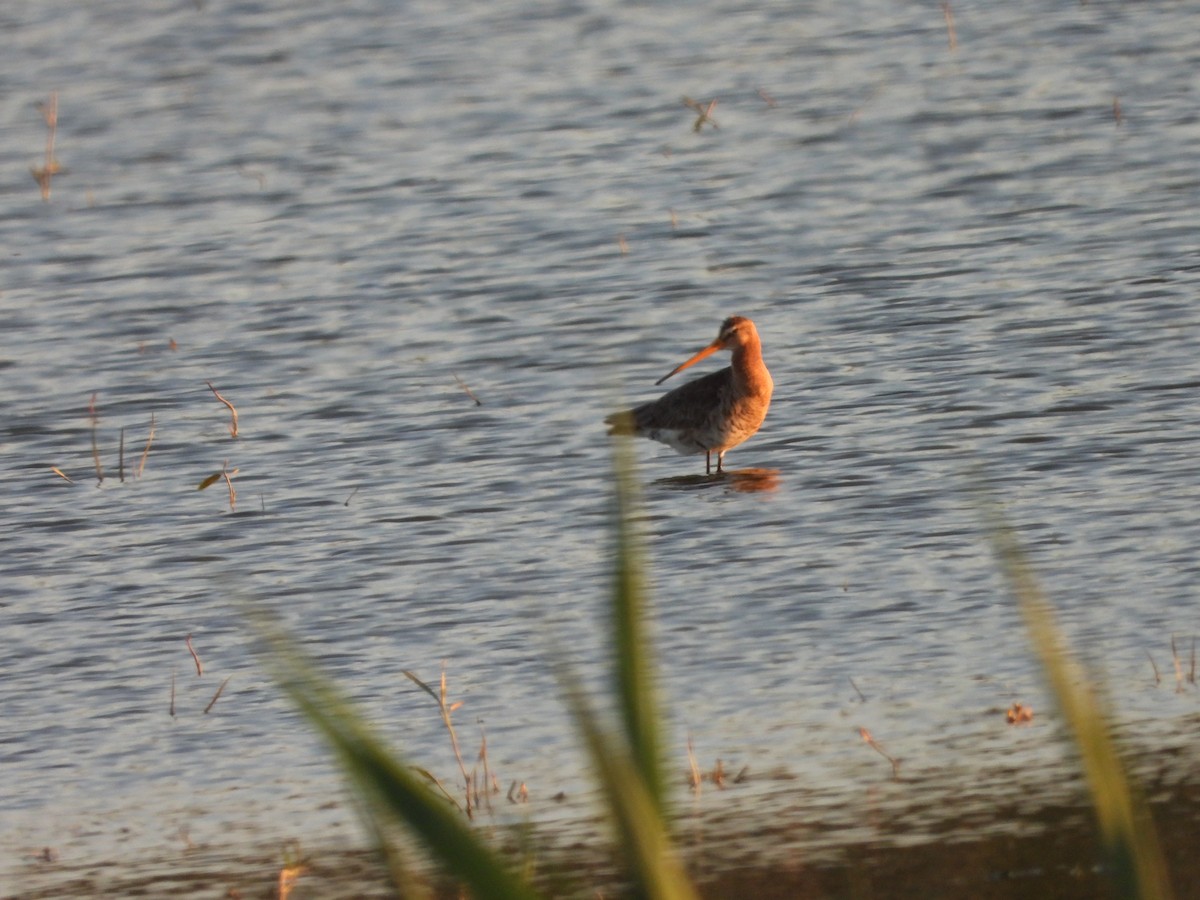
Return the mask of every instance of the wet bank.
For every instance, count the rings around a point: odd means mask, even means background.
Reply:
[[[711,801],[702,812],[678,810],[676,835],[691,874],[705,898],[891,898],[895,900],[967,897],[1000,900],[1034,897],[1096,899],[1115,895],[1090,807],[1083,802],[1058,800],[1062,784],[1037,789],[1014,777],[1011,795],[995,794],[989,815],[981,814],[977,797],[957,811],[953,799],[932,785],[906,783],[912,801],[907,808],[866,809],[860,831],[824,827],[818,818],[808,818],[777,781],[765,795],[733,784],[721,792],[707,785]],[[4,889],[3,900],[140,896],[270,898],[279,896],[281,874],[289,863],[301,866],[290,890],[290,899],[397,896],[383,861],[372,849],[297,844],[283,837],[277,843],[237,849],[198,845],[153,857],[116,859],[80,865],[59,858],[54,848],[31,849],[23,862],[21,883]],[[526,826],[479,825],[549,897],[621,896],[621,881],[603,829],[595,821],[588,828],[536,824],[532,818]],[[1200,896],[1200,764],[1175,749],[1129,760],[1147,796],[1177,898]],[[436,898],[461,897],[458,885],[424,869],[420,879]],[[1066,791],[1082,799],[1082,784],[1070,784]]]

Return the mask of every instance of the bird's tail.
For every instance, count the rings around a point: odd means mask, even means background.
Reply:
[[[604,421],[609,426],[608,435],[632,435],[636,434],[636,425],[634,412],[631,410],[626,410],[620,412],[614,413],[606,417]]]

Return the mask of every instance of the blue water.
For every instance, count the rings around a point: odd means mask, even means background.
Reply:
[[[13,4],[0,13],[0,157],[2,473],[0,707],[0,892],[52,882],[57,868],[30,859],[49,846],[63,866],[122,865],[187,849],[362,841],[334,769],[265,669],[245,610],[273,609],[389,737],[447,780],[456,769],[435,708],[401,670],[435,681],[444,662],[466,744],[486,726],[490,759],[503,783],[527,782],[534,819],[587,816],[548,797],[582,797],[589,783],[547,655],[562,645],[591,680],[603,677],[612,489],[603,415],[659,393],[653,381],[712,339],[725,315],[754,317],[777,388],[767,424],[726,465],[772,471],[766,491],[694,483],[703,463],[647,442],[636,444],[662,692],[672,720],[671,760],[683,773],[688,733],[700,758],[762,776],[703,802],[744,812],[796,805],[835,834],[861,838],[864,793],[903,810],[918,800],[858,735],[864,726],[922,785],[983,808],[1018,775],[1047,792],[1069,783],[1059,728],[980,521],[978,486],[994,489],[1072,640],[1107,684],[1120,717],[1153,755],[1196,710],[1196,689],[1174,692],[1171,635],[1185,654],[1197,629],[1200,385],[1197,16],[1186,4],[1080,4],[1035,11],[994,4],[954,3],[955,49],[937,4],[409,4],[208,3]],[[56,90],[59,116],[49,202],[28,172],[45,161],[41,104]],[[1002,713],[1016,699],[1035,707],[1033,726],[1009,729]],[[223,465],[235,470],[236,510],[223,483],[196,489]],[[683,97],[717,104],[699,133]],[[239,409],[238,438],[207,380]],[[154,417],[154,437],[142,477],[134,477]],[[205,664],[197,678],[186,635]]]

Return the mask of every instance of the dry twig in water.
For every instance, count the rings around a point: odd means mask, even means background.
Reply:
[[[231,422],[230,427],[231,437],[238,438],[238,414],[236,409],[233,404],[219,393],[210,381],[205,382],[216,398],[228,408],[231,414]]]
[[[213,697],[203,712],[206,714],[213,708],[220,697],[231,676],[227,676],[221,683]]]
[[[1155,685],[1158,686],[1161,682],[1161,677],[1157,665],[1156,665],[1152,656],[1147,649],[1146,654],[1151,665],[1154,673]]]
[[[858,687],[852,677],[849,680],[852,687],[853,687],[861,702],[867,702],[866,697]]]
[[[152,413],[148,438],[136,472],[136,477],[140,479],[143,473],[144,469],[156,430],[154,413]]]
[[[175,701],[176,687],[176,672],[174,667],[172,671],[171,686],[170,699],[169,714],[173,719],[176,715]]]
[[[198,678],[203,675],[203,667],[200,659],[192,644],[192,639],[190,633],[185,639],[186,645],[195,663]]]
[[[471,400],[475,402],[476,406],[483,406],[482,402],[476,397],[466,383],[461,380],[455,373],[453,376],[458,384]]]
[[[74,484],[73,480],[60,469],[57,467],[52,466],[51,470],[62,478],[68,482]]]

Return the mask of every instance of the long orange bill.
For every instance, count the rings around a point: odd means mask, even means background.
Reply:
[[[722,345],[719,341],[715,341],[681,364],[657,381],[655,385],[660,385],[665,381],[675,374],[689,367],[699,361],[722,349]]]

